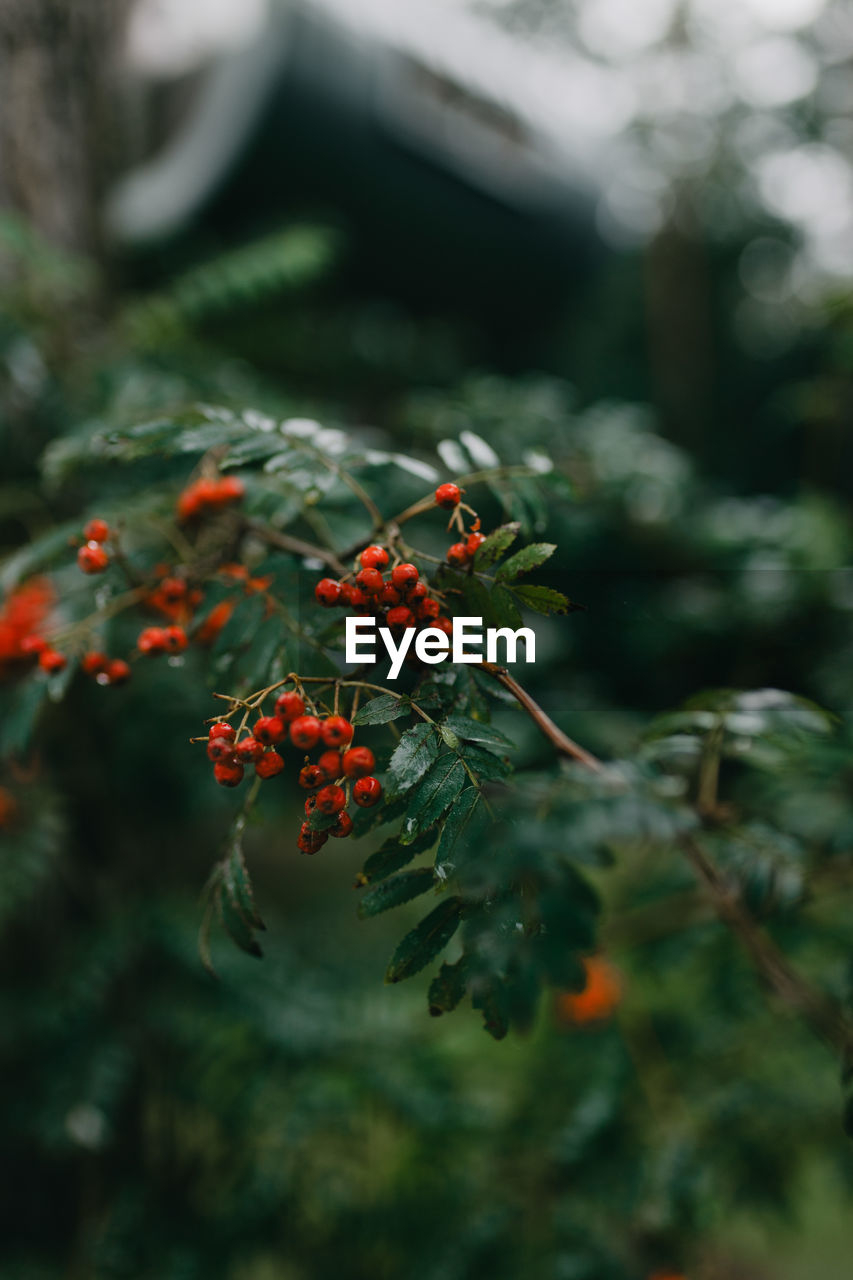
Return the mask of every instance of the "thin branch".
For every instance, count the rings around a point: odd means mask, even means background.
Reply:
[[[277,531],[265,525],[247,520],[245,524],[245,529],[270,545],[299,556],[319,559],[342,577],[347,571],[345,566],[333,551]]]
[[[506,669],[485,661],[482,665],[482,670],[491,676],[510,692],[527,712],[541,731],[550,741],[558,752],[577,761],[594,772],[602,772],[605,767],[602,761],[566,735],[537,703],[518,683]]]

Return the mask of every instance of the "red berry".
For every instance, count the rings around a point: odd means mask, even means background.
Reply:
[[[443,631],[447,636],[452,638],[453,632],[453,627],[452,620],[445,616],[440,616],[431,623],[432,627]]]
[[[54,649],[47,647],[39,655],[39,665],[41,669],[50,674],[56,673],[64,669],[67,664],[67,659],[63,654]]]
[[[478,532],[470,532],[465,543],[469,556],[473,556],[479,547],[485,540],[485,535]]]
[[[120,684],[126,682],[131,677],[131,670],[130,665],[123,659],[117,658],[111,660],[107,666],[105,674],[107,678],[107,683],[112,684]]]
[[[188,521],[200,513],[203,503],[196,486],[192,485],[186,488],[179,496],[176,506],[178,518],[182,521]]]
[[[452,509],[458,505],[461,499],[461,490],[455,483],[444,483],[437,487],[435,491],[435,500],[438,506],[448,510]]]
[[[306,799],[304,805],[304,812],[308,818],[317,808],[317,804],[316,795],[309,795]]]
[[[328,829],[328,834],[333,837],[344,838],[350,835],[354,826],[353,820],[346,811],[341,811],[338,818],[338,822],[332,827]]]
[[[160,582],[159,591],[165,600],[173,603],[183,599],[187,593],[187,584],[181,579],[173,577],[166,577]]]
[[[321,732],[321,723],[317,717],[310,715],[301,715],[290,724],[290,739],[295,747],[305,750],[309,750],[316,746],[320,738]]]
[[[23,654],[33,656],[38,656],[48,647],[48,643],[42,636],[34,634],[24,637],[20,645],[20,649]]]
[[[405,605],[401,605],[395,607],[388,611],[387,618],[388,627],[395,628],[405,629],[414,625],[415,620],[414,615],[410,609]]]
[[[155,654],[163,652],[166,646],[164,630],[158,627],[150,627],[144,629],[140,634],[137,641],[137,647],[142,654]]]
[[[374,777],[369,776],[358,779],[353,788],[353,799],[360,807],[371,807],[378,802],[382,794],[382,788],[380,782]]]
[[[232,725],[225,721],[221,721],[211,724],[209,731],[209,738],[217,737],[221,737],[233,742],[236,737],[236,730]]]
[[[461,567],[468,563],[470,558],[467,546],[465,543],[460,542],[452,545],[448,550],[446,557],[449,564],[455,567]]]
[[[346,806],[346,796],[344,790],[339,786],[332,784],[323,787],[316,795],[317,807],[321,812],[331,815],[339,812]]]
[[[392,585],[388,583],[383,588],[378,597],[378,601],[382,606],[391,607],[400,604],[402,599],[401,593]]]
[[[340,581],[327,577],[322,579],[316,584],[314,593],[317,601],[324,607],[332,607],[340,603],[342,594]]]
[[[286,691],[279,695],[275,704],[275,715],[286,724],[290,724],[305,713],[305,703],[298,693],[291,691]]]
[[[299,785],[307,790],[312,790],[319,787],[324,784],[327,780],[323,771],[318,764],[308,764],[301,769],[298,777]]]
[[[343,771],[341,755],[339,751],[333,750],[329,750],[322,753],[318,759],[317,766],[322,773],[325,781],[334,781],[342,775]]]
[[[418,606],[416,614],[418,621],[432,620],[438,617],[440,612],[440,606],[438,601],[434,599],[424,599]]]
[[[208,744],[206,749],[208,758],[213,762],[228,761],[234,761],[235,749],[233,743],[226,739],[214,737],[208,740]]]
[[[349,588],[347,602],[350,607],[357,610],[364,609],[368,604],[368,595],[360,587],[350,586]]]
[[[322,722],[321,727],[322,740],[327,747],[344,747],[352,740],[354,730],[350,722],[341,716],[332,716]]]
[[[265,749],[263,744],[254,737],[250,735],[241,739],[236,745],[234,749],[237,758],[241,763],[248,764],[254,764],[258,762],[264,754]]]
[[[255,767],[256,774],[263,779],[265,779],[275,776],[284,769],[284,759],[275,751],[273,750],[266,753],[256,762]]]
[[[359,571],[355,578],[355,582],[360,589],[368,596],[376,596],[381,592],[385,584],[381,573],[378,569],[372,568],[366,568]]]
[[[359,778],[370,775],[375,766],[375,760],[374,753],[369,748],[361,746],[351,748],[343,754],[343,773],[349,778]]]
[[[418,580],[419,576],[419,572],[415,565],[408,563],[398,564],[392,571],[391,578],[393,586],[399,589],[404,590],[414,585]]]
[[[182,652],[186,649],[188,642],[186,633],[183,627],[176,625],[172,625],[163,629],[163,644],[165,651],[174,654]]]
[[[261,743],[267,746],[274,745],[279,742],[285,737],[286,727],[283,721],[277,716],[266,716],[261,718],[254,724],[254,737]]]
[[[314,854],[327,842],[328,836],[325,831],[315,831],[311,829],[308,823],[303,823],[300,830],[299,838],[297,844],[301,851],[310,854]]]
[[[218,480],[215,484],[215,495],[212,500],[217,505],[241,499],[245,493],[245,486],[242,480],[234,475],[229,475]]]
[[[409,604],[415,604],[427,597],[427,585],[422,581],[418,581],[406,592],[406,599]]]
[[[222,761],[214,764],[214,778],[220,785],[228,787],[236,787],[242,781],[244,774],[243,765],[235,761]]]
[[[389,564],[389,554],[385,549],[377,545],[371,545],[362,552],[360,558],[360,562],[363,569],[384,569]]]
[[[109,557],[98,542],[92,541],[80,548],[77,554],[77,562],[80,569],[87,574],[97,574],[103,572],[109,564]]]
[[[109,527],[106,521],[100,518],[94,518],[85,525],[83,532],[84,539],[88,542],[102,543],[108,540],[110,533]]]
[[[103,652],[91,651],[83,655],[81,662],[81,668],[85,674],[95,676],[105,671],[109,660]]]

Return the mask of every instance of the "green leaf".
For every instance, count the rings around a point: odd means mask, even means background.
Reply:
[[[389,761],[389,771],[396,783],[398,791],[405,791],[414,785],[428,770],[438,755],[438,744],[432,723],[421,722],[405,732],[402,736]]]
[[[502,756],[495,754],[492,750],[474,745],[468,745],[463,753],[465,761],[472,770],[481,780],[490,781],[506,778],[512,771],[512,765]]]
[[[532,585],[513,586],[515,595],[522,605],[544,615],[569,613],[581,607],[573,604],[565,595],[549,587]]]
[[[392,837],[385,841],[381,847],[367,858],[361,871],[356,878],[354,887],[358,888],[381,880],[405,866],[419,854],[431,847],[435,842],[435,833],[428,832],[406,845],[401,844],[397,837]]]
[[[477,986],[472,991],[472,1006],[483,1013],[484,1027],[494,1039],[500,1040],[506,1037],[509,1027],[509,1013],[506,992],[499,978],[495,976],[487,980],[478,980]]]
[[[236,909],[251,928],[264,930],[265,926],[257,910],[254,900],[253,890],[240,840],[242,829],[241,824],[229,851],[222,863],[223,885],[226,893]]]
[[[40,714],[48,696],[48,684],[41,672],[35,672],[8,690],[4,690],[0,699],[0,753],[4,756],[19,754],[26,750]]]
[[[464,786],[466,776],[463,765],[458,757],[448,753],[433,764],[423,779],[408,813],[406,825],[414,822],[416,830],[425,830],[440,818],[445,811],[454,801]]]
[[[475,554],[473,563],[475,570],[481,570],[493,564],[511,545],[515,540],[520,530],[520,525],[517,521],[500,526],[492,532],[478,548]]]
[[[262,958],[263,952],[254,935],[253,929],[240,910],[229,896],[223,879],[216,890],[216,904],[220,920],[226,932],[240,949],[258,958]]]
[[[358,915],[362,918],[373,916],[410,900],[426,892],[435,886],[435,876],[431,867],[421,867],[402,872],[376,884],[365,892],[358,905]]]
[[[523,625],[522,617],[510,591],[505,586],[496,586],[491,593],[491,611],[494,622],[497,626],[507,626],[516,629]]]
[[[516,745],[507,737],[498,730],[489,724],[485,724],[466,716],[453,714],[448,716],[442,723],[448,727],[460,738],[464,740],[512,748]]]
[[[354,725],[384,724],[400,718],[411,712],[411,704],[408,698],[389,695],[382,695],[371,700],[359,709],[352,721]]]
[[[547,561],[553,554],[556,549],[556,544],[544,543],[533,543],[521,549],[508,559],[497,571],[495,576],[498,583],[510,582],[522,574],[528,572]]]
[[[468,976],[470,968],[470,961],[468,955],[462,955],[454,964],[442,963],[438,973],[432,980],[428,993],[429,1012],[431,1016],[437,1016],[455,1009],[466,994]]]
[[[447,879],[455,869],[455,864],[451,860],[458,841],[467,827],[480,799],[480,792],[475,786],[469,786],[461,794],[449,813],[442,829],[435,860],[436,872],[440,879]]]
[[[385,979],[389,983],[395,983],[410,977],[422,970],[431,960],[443,950],[453,936],[461,922],[464,904],[460,897],[454,896],[444,899],[404,937],[396,949],[387,969]]]

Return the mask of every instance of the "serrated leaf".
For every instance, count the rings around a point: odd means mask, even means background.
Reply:
[[[415,830],[426,830],[436,822],[454,801],[464,786],[466,775],[460,759],[454,755],[448,753],[433,764],[423,779],[408,813],[407,822],[415,823]]]
[[[372,699],[360,708],[352,722],[356,726],[360,725],[383,724],[396,720],[410,713],[411,705],[409,699],[388,695],[382,695]]]
[[[494,563],[514,542],[520,530],[520,525],[517,521],[501,525],[489,535],[476,551],[473,562],[474,568],[478,570],[486,568]]]
[[[255,904],[252,886],[240,841],[239,831],[222,864],[223,885],[225,891],[236,909],[243,917],[249,927],[262,930],[266,927],[258,912]]]
[[[395,983],[410,977],[419,972],[437,955],[443,950],[453,936],[461,922],[464,904],[459,895],[444,899],[404,937],[396,949],[387,969],[385,979],[389,983]]]
[[[398,873],[376,884],[365,892],[358,905],[358,915],[362,918],[373,916],[406,902],[422,894],[435,887],[435,876],[431,867],[422,867]]]
[[[491,614],[496,626],[507,626],[516,629],[523,625],[523,619],[510,591],[505,586],[496,586],[491,593]]]
[[[396,783],[398,792],[408,790],[426,773],[438,755],[438,742],[432,723],[421,722],[405,732],[402,736],[389,761],[389,771]]]
[[[521,601],[522,605],[544,615],[569,613],[582,607],[574,604],[563,594],[549,587],[533,585],[513,586],[513,591],[517,599]]]
[[[512,765],[504,758],[488,748],[471,744],[466,747],[463,753],[465,761],[475,774],[481,779],[487,781],[499,780],[508,776],[512,771]]]
[[[496,572],[496,582],[501,583],[510,582],[522,574],[528,572],[546,562],[553,554],[556,549],[556,544],[552,544],[544,543],[533,543],[521,549],[509,558]]]
[[[446,879],[456,867],[452,859],[458,841],[467,827],[480,799],[480,791],[475,786],[469,786],[460,795],[450,811],[442,828],[435,860],[436,871],[440,878]]]
[[[482,723],[467,716],[451,714],[442,723],[448,727],[460,738],[466,741],[489,743],[509,748],[516,746],[511,740],[490,724]]]
[[[431,832],[423,835],[408,844],[401,844],[398,837],[392,837],[385,841],[381,847],[367,858],[361,872],[356,876],[355,887],[359,888],[379,881],[404,867],[418,855],[431,847],[435,842],[435,834]]]
[[[453,964],[443,963],[430,984],[428,995],[429,1012],[433,1017],[454,1010],[466,994],[468,976],[470,968],[470,958],[464,954]]]
[[[224,881],[220,881],[216,891],[216,905],[220,920],[226,932],[240,949],[260,959],[263,954],[261,947],[254,935],[253,929],[247,922],[243,914],[230,897],[225,886]]]

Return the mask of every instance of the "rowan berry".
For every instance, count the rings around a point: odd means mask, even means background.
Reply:
[[[322,740],[327,747],[345,747],[352,739],[354,730],[352,724],[342,716],[331,716],[322,722],[321,727]]]
[[[297,847],[303,852],[307,854],[315,854],[327,841],[328,837],[326,832],[317,831],[313,831],[309,828],[306,834],[301,834],[297,842]]]
[[[83,655],[81,662],[81,668],[85,674],[95,676],[105,671],[109,660],[103,652],[91,651]]]
[[[448,637],[452,638],[453,632],[453,627],[452,620],[445,616],[438,616],[431,624],[432,627],[444,632]]]
[[[305,713],[305,703],[301,696],[293,691],[285,691],[278,696],[275,703],[275,715],[287,725]]]
[[[320,755],[317,762],[317,766],[323,774],[326,781],[333,781],[342,775],[343,771],[341,753],[336,750],[327,750]]]
[[[365,591],[359,587],[350,585],[349,589],[347,603],[353,609],[358,610],[362,610],[366,608],[369,602],[369,598]]]
[[[325,774],[318,764],[308,764],[301,769],[298,777],[299,785],[305,789],[312,790],[321,786],[327,781]]]
[[[344,838],[350,835],[354,826],[353,820],[346,811],[341,811],[338,817],[337,823],[332,827],[328,829],[328,834],[333,837],[340,838]]]
[[[461,567],[468,563],[470,557],[466,543],[459,542],[451,546],[447,552],[446,558],[449,564],[455,567]]]
[[[275,776],[284,770],[284,760],[274,749],[262,755],[255,763],[255,772],[260,778],[265,779]]]
[[[307,817],[310,817],[312,813],[316,811],[317,805],[317,800],[316,795],[309,795],[306,799],[304,805],[304,811]]]
[[[438,486],[435,491],[435,500],[438,506],[448,510],[452,509],[458,505],[461,499],[461,490],[455,483],[445,483]]]
[[[370,775],[375,766],[375,758],[372,750],[364,746],[358,746],[349,749],[344,753],[342,762],[343,772],[347,778],[358,778]]]
[[[409,588],[406,594],[406,601],[410,604],[416,604],[426,598],[428,589],[426,583],[419,581]]]
[[[250,735],[245,737],[238,741],[234,749],[237,758],[241,763],[248,764],[256,764],[264,754],[265,749],[263,744],[254,737]]]
[[[367,776],[356,781],[353,790],[353,798],[356,804],[362,807],[370,807],[374,805],[380,800],[382,793],[382,788],[380,783],[375,777]]]
[[[486,540],[484,534],[477,532],[470,532],[465,543],[469,556],[473,556],[481,544]]]
[[[160,582],[159,591],[164,599],[168,602],[173,603],[181,600],[187,595],[187,584],[181,579],[174,577],[166,577]]]
[[[254,726],[254,737],[261,743],[267,746],[276,744],[285,737],[286,727],[283,721],[278,716],[265,716],[258,719]]]
[[[365,595],[372,597],[378,595],[382,590],[385,584],[381,573],[378,569],[372,568],[364,568],[358,572],[355,578],[355,582]]]
[[[236,729],[226,721],[218,721],[211,725],[209,731],[209,738],[220,737],[233,742],[236,737]]]
[[[98,542],[92,541],[87,543],[78,550],[77,561],[79,567],[85,574],[97,574],[103,572],[109,564],[109,556]]]
[[[137,647],[142,654],[155,654],[163,652],[166,647],[166,642],[164,630],[158,627],[148,627],[141,632],[137,640]]]
[[[362,568],[382,570],[389,564],[389,555],[386,549],[377,545],[371,545],[364,550],[360,556],[360,563]]]
[[[331,815],[339,812],[346,806],[346,794],[340,786],[330,784],[323,787],[316,795],[317,807],[321,812]]]
[[[321,723],[317,717],[310,715],[301,715],[290,724],[290,739],[294,746],[303,750],[309,750],[316,746],[320,738],[321,732]]]
[[[378,601],[381,605],[388,607],[392,607],[401,603],[402,597],[400,592],[391,583],[386,583],[379,594]]]
[[[120,684],[125,682],[131,677],[131,670],[130,665],[123,659],[118,658],[110,660],[104,673],[108,684]]]
[[[438,601],[430,598],[420,602],[416,612],[416,616],[419,621],[433,620],[439,616],[440,612],[440,605]]]
[[[392,585],[399,589],[404,590],[413,586],[418,580],[419,576],[419,572],[416,566],[410,563],[403,563],[394,567],[391,574]]]
[[[215,495],[212,501],[217,505],[239,500],[245,496],[245,486],[242,480],[234,474],[220,478],[215,484]]]
[[[237,761],[223,761],[215,763],[213,771],[216,782],[223,786],[230,787],[236,787],[242,781],[244,774],[244,766]]]
[[[84,539],[88,542],[102,543],[108,540],[110,533],[109,527],[106,521],[100,518],[94,518],[85,525],[83,532]]]
[[[209,739],[208,744],[206,749],[208,758],[213,762],[226,761],[233,761],[235,757],[235,748],[232,742],[224,738],[219,738],[216,737]]]
[[[336,580],[328,577],[322,579],[316,584],[314,592],[316,600],[324,607],[328,608],[338,605],[341,601],[341,584]]]
[[[63,654],[52,648],[48,647],[41,652],[38,659],[40,668],[49,674],[54,674],[64,669],[67,664],[67,658]]]
[[[415,620],[414,615],[410,609],[405,605],[401,605],[395,607],[388,611],[387,618],[388,627],[395,628],[405,629],[414,625]]]
[[[186,633],[183,627],[176,625],[172,625],[163,629],[163,646],[165,651],[174,654],[181,653],[186,649],[188,642]]]
[[[49,646],[44,637],[35,634],[24,637],[20,645],[20,649],[22,654],[30,656],[38,656]]]

